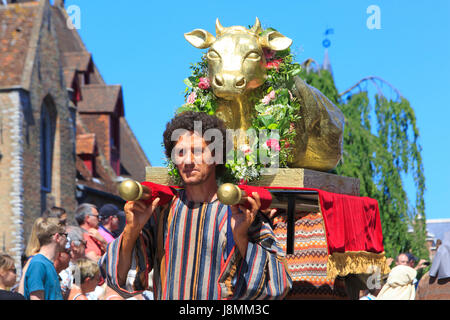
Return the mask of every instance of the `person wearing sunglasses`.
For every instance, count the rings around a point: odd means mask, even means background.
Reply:
[[[67,234],[64,227],[59,223],[59,219],[55,218],[43,218],[38,228],[37,236],[40,246],[39,252],[30,260],[29,265],[25,274],[24,283],[24,295],[27,300],[63,300],[59,279],[54,263],[59,256],[60,252],[64,250],[67,242]]]
[[[99,222],[100,220],[99,213],[96,206],[92,204],[87,203],[83,203],[78,206],[75,212],[75,219],[84,232],[84,239],[86,242],[86,246],[85,251],[86,257],[94,261],[98,261],[103,254],[105,253],[106,249],[107,242],[102,236],[99,232]]]

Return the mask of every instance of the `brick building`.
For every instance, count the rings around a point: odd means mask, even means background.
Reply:
[[[63,7],[64,1],[55,0],[53,7],[48,0],[28,1],[1,0],[0,5],[0,187],[0,238],[2,249],[12,255],[18,262],[24,250],[33,221],[47,208],[54,205],[63,207],[69,212],[69,224],[73,219],[73,213],[78,203],[90,202],[100,206],[105,203],[124,205],[117,192],[117,184],[127,176],[140,181],[145,179],[145,167],[151,165],[124,117],[123,91],[121,85],[110,85],[106,84],[76,30],[67,27],[68,16]]]

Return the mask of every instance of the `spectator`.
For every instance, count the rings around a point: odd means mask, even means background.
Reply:
[[[84,203],[77,207],[76,211],[75,218],[80,227],[84,230],[84,238],[86,242],[86,247],[85,251],[86,257],[96,262],[97,262],[104,253],[106,248],[107,242],[101,235],[98,230],[99,222],[99,214],[95,205]]]
[[[18,288],[18,292],[23,295],[24,293],[24,277],[28,267],[31,258],[39,252],[40,248],[39,240],[37,235],[39,231],[39,227],[42,226],[42,222],[44,221],[44,217],[39,217],[34,221],[25,251],[26,260],[24,266],[23,264],[22,272]]]
[[[73,281],[73,271],[76,265],[76,261],[80,259],[85,258],[85,247],[86,243],[83,236],[83,231],[80,227],[72,226],[68,226],[66,229],[68,233],[68,240],[66,248],[70,255],[70,258],[68,262],[68,266],[59,272],[60,281],[63,297],[67,300]]]
[[[48,209],[45,210],[42,216],[45,218],[46,217],[51,217],[58,218],[60,222],[61,225],[66,226],[67,222],[67,214],[65,209],[61,207],[53,206],[52,208]]]
[[[76,261],[76,266],[74,274],[75,282],[72,286],[68,299],[69,300],[88,300],[86,294],[90,292],[94,291],[100,278],[100,270],[97,264],[93,261],[89,259],[80,259]]]
[[[396,266],[401,265],[409,265],[409,260],[408,256],[404,253],[400,253],[396,258],[395,262]]]
[[[431,266],[430,271],[425,274],[421,279],[418,286],[416,298],[418,300],[450,300],[450,230],[444,234],[444,238],[436,253]]]
[[[98,229],[99,232],[102,236],[108,243],[112,242],[116,238],[113,233],[115,231],[119,229],[119,216],[120,212],[118,208],[113,204],[105,204],[100,208],[99,213],[100,220],[101,224]]]
[[[118,238],[123,231],[126,223],[126,220],[124,211],[119,211],[118,218],[119,216],[119,228],[113,232],[114,237],[117,238]]]
[[[376,300],[414,300],[415,296],[415,289],[412,281],[416,278],[417,271],[410,267],[406,265],[398,265],[392,269],[388,277],[387,282],[382,288],[380,292],[377,296]]]
[[[25,250],[25,254],[27,258],[28,259],[38,253],[40,248],[39,241],[37,235],[37,230],[38,226],[40,226],[44,218],[40,217],[35,220],[32,227],[30,235],[28,241],[27,246]]]
[[[60,251],[56,258],[54,262],[54,266],[56,271],[58,274],[63,270],[67,268],[68,268],[70,259],[70,248],[66,243],[66,247]]]
[[[71,262],[74,262],[80,259],[85,257],[86,242],[84,238],[84,232],[82,228],[81,227],[73,226],[68,226],[67,229],[68,235],[68,239],[70,246]]]
[[[53,263],[63,249],[64,250],[67,240],[67,234],[64,227],[60,226],[58,218],[44,218],[41,223],[37,226],[37,235],[40,246],[40,251],[30,260],[24,279],[24,295],[26,299],[37,300],[63,300],[58,276]]]
[[[426,267],[426,264],[424,264],[428,261],[425,259],[421,259],[417,265],[416,264],[418,258],[413,255],[414,254],[408,253],[407,252],[408,262],[409,266],[417,271]]]
[[[16,279],[16,270],[13,258],[6,254],[0,254],[0,300],[26,300],[21,294],[7,290],[15,285]]]

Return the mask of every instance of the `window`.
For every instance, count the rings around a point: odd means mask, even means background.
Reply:
[[[46,209],[47,196],[52,190],[52,172],[53,152],[55,136],[55,109],[53,103],[46,98],[42,106],[40,124],[40,162],[41,184],[41,213]]]

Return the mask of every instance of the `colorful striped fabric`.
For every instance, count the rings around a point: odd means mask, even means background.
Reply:
[[[327,279],[327,268],[328,254],[326,237],[322,214],[318,212],[302,213],[298,212],[295,217],[294,253],[286,256],[289,271],[293,281],[293,287],[285,299],[346,299],[345,287],[343,281],[339,279]],[[274,232],[281,248],[286,251],[287,231],[287,216],[282,214],[274,218]]]
[[[148,274],[153,269],[153,280],[155,299],[274,299],[283,298],[291,287],[292,282],[284,262],[284,252],[278,245],[272,230],[268,224],[257,218],[249,231],[249,243],[245,259],[241,257],[235,245],[228,255],[227,246],[228,206],[221,204],[217,199],[210,203],[195,203],[186,201],[183,189],[172,201],[165,211],[152,215],[137,242],[133,252],[131,279],[126,287],[122,288],[118,285],[116,271],[121,237],[110,243],[106,253],[99,262],[103,275],[107,280],[109,285],[126,298],[147,288]]]

